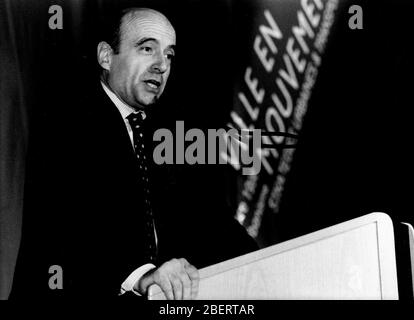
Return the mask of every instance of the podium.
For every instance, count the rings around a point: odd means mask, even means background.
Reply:
[[[200,276],[199,292],[197,299],[201,300],[290,299],[370,299],[399,299],[393,222],[386,213],[372,213],[367,215],[342,223],[281,243],[235,258],[199,270]],[[165,296],[156,284],[149,288],[149,300],[163,300]],[[411,242],[411,260],[413,247]]]

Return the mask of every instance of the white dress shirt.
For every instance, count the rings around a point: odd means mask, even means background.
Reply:
[[[133,132],[131,127],[127,118],[131,113],[138,113],[135,109],[126,104],[122,101],[107,87],[105,83],[101,82],[103,88],[106,93],[111,100],[117,108],[125,122],[125,125],[129,135],[132,147],[134,148],[133,136]],[[121,295],[128,291],[132,291],[139,296],[139,293],[132,289],[134,286],[144,274],[151,270],[155,268],[155,265],[149,263],[139,267],[133,271],[121,285],[120,294]],[[143,111],[138,111],[143,114],[144,120],[146,116]],[[155,238],[156,243],[157,239],[156,233],[154,228]]]

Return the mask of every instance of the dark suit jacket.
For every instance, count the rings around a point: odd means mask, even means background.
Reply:
[[[134,269],[146,263],[142,255],[145,242],[143,224],[143,201],[138,169],[129,137],[122,116],[99,85],[97,89],[79,97],[67,99],[69,103],[63,103],[68,113],[58,119],[52,113],[40,144],[36,151],[40,158],[29,168],[26,207],[23,223],[23,235],[13,289],[12,297],[33,297],[33,290],[27,291],[28,287],[35,288],[36,297],[83,296],[88,297],[117,296],[121,284]],[[225,204],[223,186],[212,167],[160,166],[152,164],[150,172],[153,208],[158,238],[159,264],[171,258],[183,257],[199,268],[243,254],[257,248],[254,242],[230,215]],[[64,290],[50,290],[48,283],[50,276],[48,272],[50,265],[60,265],[63,270]],[[146,122],[148,159],[152,159],[152,131],[157,127],[149,112]]]

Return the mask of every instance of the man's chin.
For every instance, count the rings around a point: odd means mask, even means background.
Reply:
[[[148,101],[137,101],[134,106],[137,110],[139,110],[146,111],[150,109],[157,103],[158,99],[159,98],[154,97],[154,98]]]

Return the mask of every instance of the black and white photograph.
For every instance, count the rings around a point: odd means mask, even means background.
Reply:
[[[151,313],[162,319],[214,317],[257,319],[262,301],[356,301],[389,300],[412,301],[414,297],[414,207],[411,192],[414,179],[413,123],[414,50],[412,44],[412,19],[414,3],[408,0],[107,0],[0,0],[0,299],[16,303],[32,301],[125,301],[153,306]]]

